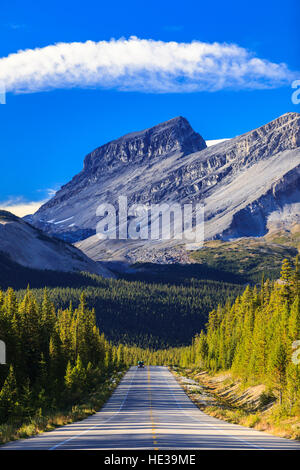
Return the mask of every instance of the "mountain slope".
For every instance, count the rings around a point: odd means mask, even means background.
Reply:
[[[261,236],[266,234],[275,214],[286,214],[291,204],[297,208],[300,201],[300,114],[288,113],[263,126],[238,137],[207,148],[202,138],[194,132],[186,120],[180,117],[141,132],[130,134],[97,149],[86,157],[83,170],[66,185],[29,220],[35,225],[57,236],[76,242],[81,249],[94,259],[121,259],[129,261],[158,261],[167,257],[163,254],[179,242],[120,241],[100,241],[94,235],[97,222],[96,209],[100,203],[108,202],[115,204],[119,195],[126,195],[129,203],[151,204],[155,203],[176,202],[182,204],[202,201],[205,205],[205,239],[219,238],[225,240],[246,236]],[[172,254],[167,256],[172,260]]]
[[[204,149],[206,145],[201,136],[193,131],[187,120],[182,117],[178,117],[144,131],[129,134],[96,149],[85,157],[83,170],[57,192],[55,196],[45,204],[31,217],[26,219],[36,226],[59,237],[72,242],[87,238],[90,235],[94,234],[97,221],[96,216],[96,209],[100,203],[108,202],[113,204],[119,195],[127,195],[129,203],[152,200],[160,201],[163,196],[164,191],[157,192],[155,187],[160,185],[161,177],[185,155]]]
[[[61,271],[67,272],[84,271],[109,277],[112,274],[104,267],[90,259],[86,255],[76,248],[62,241],[50,237],[21,219],[6,211],[0,211],[0,250],[6,257],[11,261],[25,267],[33,269]]]

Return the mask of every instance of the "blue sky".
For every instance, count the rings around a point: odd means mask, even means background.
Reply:
[[[8,82],[7,105],[0,105],[0,140],[1,172],[0,201],[2,206],[42,200],[81,170],[84,156],[98,146],[125,133],[146,128],[179,115],[185,116],[194,128],[206,139],[233,137],[265,123],[288,111],[299,111],[298,106],[291,103],[291,83],[294,72],[300,71],[299,36],[296,22],[299,15],[298,0],[247,1],[205,2],[195,0],[177,1],[125,1],[101,2],[94,0],[76,1],[54,0],[50,2],[2,0],[0,16],[0,71]],[[193,57],[192,41],[210,44],[215,61],[220,61],[220,66],[204,77],[193,69],[193,78],[187,78],[184,59],[179,65],[182,43],[186,43],[190,56]],[[102,72],[106,75],[99,82],[84,62],[89,62],[95,47],[99,54],[107,54],[109,61],[112,47],[120,48],[122,60],[134,52],[139,65],[134,65],[133,75],[118,71],[118,55],[113,64],[115,72],[101,62]],[[224,64],[224,43],[238,46],[237,51],[230,45],[230,53],[238,56],[239,65],[247,69],[242,81],[237,82],[231,70],[224,86],[220,84],[220,69]],[[73,82],[74,70],[68,69],[57,75],[57,62],[64,54],[80,54],[81,67],[80,77]],[[155,65],[159,69],[143,71],[141,63],[148,53],[161,62]],[[44,66],[44,47],[64,43],[63,49],[55,46],[47,56],[50,78],[40,73]],[[20,50],[42,48],[34,57],[18,53],[9,63],[1,60]],[[163,71],[165,56],[175,68],[172,76]],[[76,46],[73,53],[67,46],[72,43],[85,43],[90,40],[92,45]],[[146,42],[127,41],[132,35]],[[257,65],[251,60],[254,56],[264,61]],[[24,76],[32,64],[32,69],[25,81]],[[262,75],[257,78],[257,70],[263,68]],[[94,46],[100,41],[105,41],[102,46]],[[190,67],[196,67],[192,57]],[[175,44],[170,51],[169,41]],[[121,41],[112,44],[112,38]]]

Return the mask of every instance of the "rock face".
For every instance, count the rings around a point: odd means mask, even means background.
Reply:
[[[99,204],[105,202],[113,203],[119,195],[127,195],[129,202],[155,200],[159,202],[165,191],[164,189],[154,196],[154,194],[160,186],[160,181],[165,172],[183,157],[192,153],[206,148],[206,144],[202,137],[193,130],[185,118],[178,117],[144,131],[129,134],[96,149],[85,157],[83,170],[57,192],[54,198],[41,207],[34,215],[26,218],[29,222],[51,234],[72,242],[84,239],[94,234],[97,221],[96,214],[96,209]]]
[[[265,234],[272,219],[272,213],[286,213],[288,205],[300,203],[300,114],[288,113],[263,126],[237,137],[206,148],[206,144],[200,135],[194,132],[186,119],[179,117],[148,130],[127,135],[95,150],[85,158],[83,170],[66,185],[30,219],[31,223],[57,236],[75,242],[94,259],[109,259],[110,256],[134,260],[145,260],[145,252],[150,251],[150,242],[133,241],[127,242],[100,242],[94,235],[97,222],[96,209],[99,204],[105,202],[114,203],[119,195],[126,195],[129,203],[148,204],[170,202],[188,203],[202,201],[205,206],[205,239],[221,238],[226,240],[243,236],[260,236]]]
[[[69,272],[74,271],[87,271],[94,274],[99,274],[105,277],[112,277],[112,273],[100,264],[93,261],[78,249],[60,240],[50,237],[38,229],[35,228],[23,220],[6,211],[0,211],[0,251],[9,256],[11,260],[23,266],[35,269],[61,271]]]

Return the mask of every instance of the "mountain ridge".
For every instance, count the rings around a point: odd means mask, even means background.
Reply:
[[[8,211],[0,210],[0,251],[11,261],[27,268],[67,272],[85,271],[94,274],[98,274],[108,278],[113,276],[108,269],[88,258],[83,252],[61,240],[51,237]]]
[[[98,242],[94,236],[97,221],[96,210],[100,203],[115,203],[118,195],[127,195],[129,204],[150,204],[164,202],[174,202],[187,203],[204,202],[206,215],[205,239],[220,238],[226,240],[243,236],[262,236],[266,231],[269,216],[274,211],[280,211],[284,204],[300,202],[300,196],[297,189],[300,182],[300,113],[289,112],[256,129],[207,148],[203,138],[193,130],[185,118],[179,117],[140,132],[128,134],[96,149],[86,157],[84,169],[68,183],[47,203],[29,219],[33,224],[54,235],[79,244],[80,249],[87,250],[92,258],[95,244],[102,244],[97,256],[113,245],[110,241]],[[152,242],[130,241],[127,247],[131,251],[143,245],[148,250]],[[293,197],[289,197],[288,190],[293,187]],[[150,133],[152,141],[149,147],[147,139]],[[93,236],[92,245],[87,241]],[[125,147],[119,147],[125,142]]]
[[[196,150],[207,148],[203,138],[193,130],[188,122],[185,118],[179,116],[142,131],[129,133],[117,139],[115,139],[97,148],[85,156],[82,171],[75,175],[70,182],[64,185],[56,194],[54,198],[47,202],[42,206],[42,210],[56,204],[56,197],[63,200],[71,194],[65,194],[74,183],[80,186],[83,181],[86,188],[87,183],[85,174],[89,173],[90,184],[96,178],[98,173],[103,171],[103,165],[106,171],[112,174],[121,167],[127,164],[136,164],[148,158],[147,164],[151,165],[156,157],[162,157],[167,153],[177,152],[184,155]]]

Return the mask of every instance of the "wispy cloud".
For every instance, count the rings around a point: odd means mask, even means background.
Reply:
[[[60,189],[60,185],[56,185],[56,187],[55,188],[37,189],[37,192],[44,194],[46,199],[48,199],[54,196],[59,189]]]
[[[112,88],[124,91],[165,92],[192,92],[205,90],[212,91],[223,89],[242,89],[278,87],[291,81],[295,76],[284,63],[276,63],[257,57],[246,49],[234,44],[208,43],[196,41],[189,43],[167,42],[132,38],[97,42],[89,41],[82,43],[60,43],[42,48],[20,51],[0,59],[0,79],[5,85],[7,91],[22,92],[32,92],[57,88],[78,87],[93,87]]]
[[[41,206],[43,204],[47,201],[46,200],[38,201],[24,201],[20,198],[18,199],[11,199],[6,201],[0,202],[0,210],[6,210],[20,217],[31,214],[35,213]]]
[[[56,194],[56,190],[51,188],[52,189],[40,190],[38,191],[46,194],[44,198],[37,201],[31,201],[19,196],[11,197],[4,201],[0,201],[0,210],[6,210],[20,217],[31,214],[35,213],[38,209],[52,197]]]

